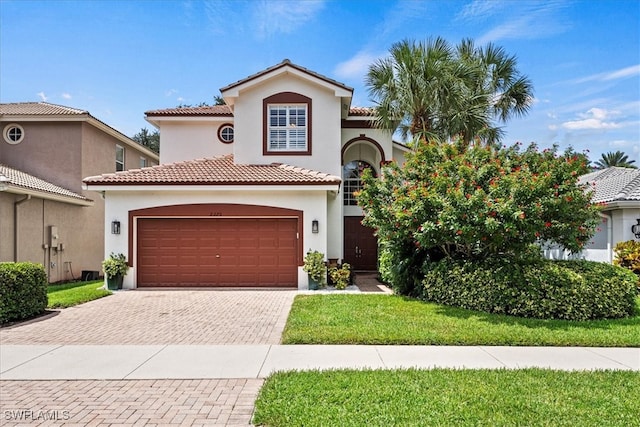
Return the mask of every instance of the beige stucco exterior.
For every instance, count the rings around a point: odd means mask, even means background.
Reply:
[[[107,219],[104,214],[104,201],[99,193],[83,190],[82,180],[85,176],[101,174],[115,171],[115,150],[117,144],[125,148],[125,169],[139,168],[141,157],[147,158],[148,165],[158,164],[158,156],[143,147],[138,148],[136,143],[93,118],[81,117],[71,117],[43,118],[36,115],[12,116],[0,116],[0,129],[4,129],[6,125],[16,123],[24,129],[24,138],[19,144],[10,144],[0,139],[0,163],[74,192],[92,200],[91,207],[54,197],[46,192],[29,191],[14,187],[0,192],[0,261],[29,261],[45,264],[50,283],[80,278],[83,270],[100,271],[104,253],[104,224]],[[58,236],[55,248],[51,247],[51,230],[54,226]]]

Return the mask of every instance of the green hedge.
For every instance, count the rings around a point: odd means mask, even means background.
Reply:
[[[603,263],[587,261],[560,261],[538,260],[525,262],[506,258],[498,260],[488,260],[480,262],[466,262],[447,259],[437,262],[425,264],[421,298],[425,300],[475,310],[532,318],[551,319],[584,320],[627,317],[635,314],[636,276],[626,269]]]
[[[4,324],[11,321],[22,320],[38,315],[45,311],[48,302],[47,291],[47,279],[45,271],[42,265],[28,262],[23,262],[19,263],[0,263],[0,323]]]

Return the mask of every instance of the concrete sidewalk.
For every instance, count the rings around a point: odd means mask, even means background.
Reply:
[[[640,348],[534,347],[446,346],[315,345],[1,345],[0,350],[0,380],[78,380],[83,379],[106,380],[139,379],[227,379],[232,378],[255,379],[264,378],[274,371],[289,370],[330,369],[353,368],[357,369],[432,368],[449,368],[512,369],[535,367],[563,370],[602,370],[607,369],[640,371]]]

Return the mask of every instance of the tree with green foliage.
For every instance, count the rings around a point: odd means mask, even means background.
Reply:
[[[524,115],[528,111],[533,99],[531,82],[517,70],[516,57],[507,55],[502,48],[489,44],[484,48],[476,46],[467,38],[454,48],[445,40],[439,37],[423,43],[405,40],[392,45],[389,57],[379,60],[370,66],[366,79],[369,92],[377,106],[377,127],[393,132],[398,128],[404,136],[422,141],[437,138],[445,141],[453,137],[459,137],[468,144],[473,140],[491,144],[500,140],[501,130],[496,124],[505,122],[512,117]]]
[[[634,164],[636,160],[629,160],[627,155],[621,151],[617,151],[615,152],[611,152],[603,153],[600,159],[595,162],[594,167],[596,169],[605,169],[609,167],[617,167],[634,168],[638,168]]]
[[[531,245],[541,241],[556,243],[573,252],[579,252],[591,238],[599,221],[599,207],[591,204],[589,192],[577,184],[578,177],[588,171],[586,156],[569,150],[559,155],[556,148],[539,152],[534,144],[522,151],[519,145],[498,149],[478,145],[469,147],[462,141],[450,144],[432,143],[417,144],[402,168],[393,163],[383,169],[381,180],[365,172],[363,189],[356,197],[364,212],[364,224],[375,229],[381,246],[381,264],[395,270],[395,281],[409,287],[408,294],[422,276],[421,269],[425,262],[446,258],[475,261],[499,257],[524,258],[531,255]]]
[[[159,153],[160,145],[160,136],[159,131],[155,129],[151,132],[146,128],[142,128],[139,132],[132,136],[132,139],[138,143],[148,148],[155,153]]]

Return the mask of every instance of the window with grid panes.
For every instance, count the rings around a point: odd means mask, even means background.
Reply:
[[[268,105],[268,147],[269,151],[303,151],[307,150],[307,105]]]
[[[351,161],[343,166],[343,177],[344,199],[344,205],[353,206],[357,206],[357,201],[354,193],[361,190],[363,185],[361,177],[365,169],[370,169],[373,176],[376,177],[376,170],[368,163],[364,161]]]

